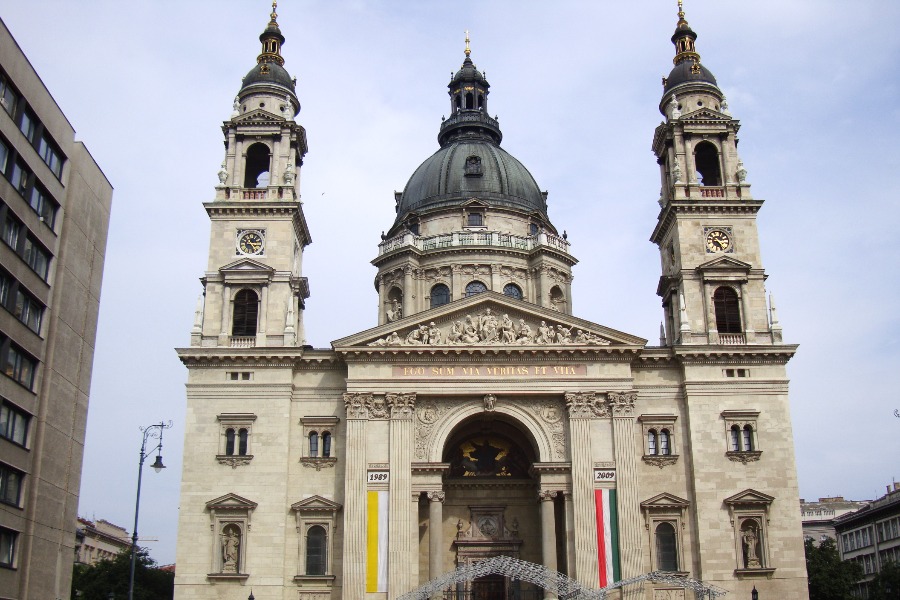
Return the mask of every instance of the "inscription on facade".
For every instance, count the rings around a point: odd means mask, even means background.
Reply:
[[[586,365],[514,365],[492,366],[488,365],[468,366],[406,366],[394,365],[392,371],[393,377],[466,379],[467,378],[511,378],[534,379],[555,379],[586,376]]]

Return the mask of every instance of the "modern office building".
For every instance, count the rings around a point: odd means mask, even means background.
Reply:
[[[819,498],[818,501],[807,501],[801,498],[800,505],[804,539],[811,539],[817,544],[828,538],[836,540],[835,522],[837,518],[855,511],[867,505],[870,501],[858,501],[846,500],[841,496]]]
[[[873,501],[856,511],[836,518],[835,526],[841,560],[854,561],[861,566],[864,576],[857,584],[854,595],[858,598],[869,598],[870,583],[887,563],[900,564],[900,483],[895,482],[887,487],[885,495]]]
[[[71,583],[80,479],[97,320],[112,193],[112,187],[83,144],[74,138],[75,131],[6,27],[0,22],[0,209],[0,371],[4,376],[0,378],[0,597],[20,600],[68,598]]]
[[[797,347],[783,342],[782,328],[767,298],[756,220],[764,201],[754,197],[737,146],[738,122],[694,44],[697,36],[680,10],[674,35],[675,59],[658,104],[663,121],[650,135],[661,186],[659,197],[628,199],[660,206],[646,232],[661,254],[658,291],[667,318],[657,343],[573,315],[575,255],[560,223],[551,221],[548,197],[525,166],[510,154],[498,122],[489,112],[491,87],[466,46],[461,66],[446,86],[451,115],[439,123],[437,150],[414,170],[385,226],[372,225],[378,311],[370,328],[318,349],[305,345],[303,322],[310,286],[302,271],[303,250],[312,240],[299,197],[299,172],[308,149],[295,80],[285,69],[281,49],[285,41],[274,12],[261,37],[262,51],[238,88],[233,113],[222,125],[226,153],[213,199],[203,204],[211,221],[209,256],[189,346],[177,350],[189,373],[177,552],[176,599],[287,600],[393,600],[420,588],[419,597],[534,599],[611,586],[654,570],[669,576],[628,586],[620,598],[684,599],[713,585],[735,596],[802,599],[808,597],[786,369]],[[554,75],[536,74],[550,106]],[[527,132],[507,131],[511,145],[528,143]],[[319,306],[317,318],[341,319]]]

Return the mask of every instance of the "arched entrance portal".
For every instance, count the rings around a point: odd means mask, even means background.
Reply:
[[[526,428],[510,416],[491,411],[486,411],[461,421],[447,438],[443,449],[442,462],[449,467],[442,484],[445,499],[443,505],[443,522],[448,535],[442,549],[441,572],[470,567],[492,558],[503,557],[542,564],[546,562],[543,540],[541,508],[538,503],[540,483],[533,468],[538,456],[536,443]],[[514,578],[498,572],[482,574],[469,580],[458,580],[443,593],[454,600],[528,600],[542,598],[543,590],[532,582]],[[548,527],[555,528],[557,520],[550,519]]]

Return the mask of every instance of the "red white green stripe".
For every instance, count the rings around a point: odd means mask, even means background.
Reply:
[[[615,489],[596,489],[595,497],[597,525],[599,566],[599,579],[600,587],[605,587],[621,580],[620,569],[619,542],[617,515],[617,501]]]

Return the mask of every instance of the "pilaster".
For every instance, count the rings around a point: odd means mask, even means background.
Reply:
[[[388,598],[396,598],[412,589],[410,578],[410,566],[418,558],[412,553],[413,516],[409,500],[412,493],[411,460],[414,444],[414,428],[413,419],[416,395],[412,393],[399,394],[388,393],[384,396],[390,412],[389,437],[390,475],[389,484],[389,537]]]
[[[639,510],[640,505],[635,442],[635,403],[638,393],[634,391],[622,392],[609,391],[607,395],[609,409],[613,422],[613,438],[617,475],[619,542],[622,578],[627,579],[640,575],[642,571],[641,518]],[[625,591],[625,598],[637,599],[643,596],[643,590],[637,586]]]
[[[366,542],[366,428],[368,417],[368,405],[372,403],[373,397],[371,393],[344,393],[344,400],[347,420],[346,429],[346,458],[345,481],[344,523],[343,587],[342,596],[345,600],[363,600],[365,596]]]

